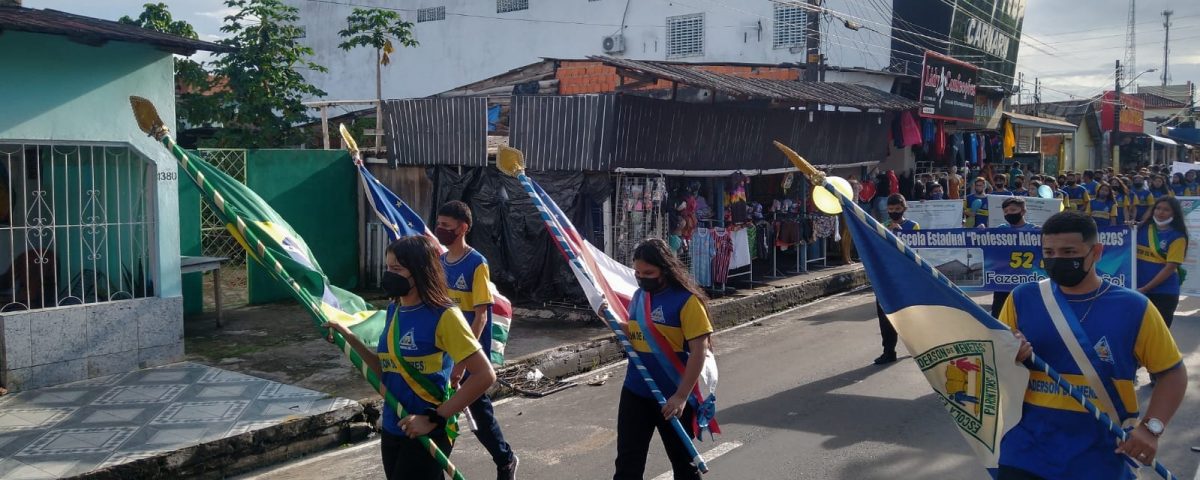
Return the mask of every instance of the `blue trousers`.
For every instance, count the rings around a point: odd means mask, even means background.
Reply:
[[[499,425],[494,416],[493,406],[489,397],[485,394],[468,407],[478,429],[474,432],[476,437],[492,457],[495,464],[501,467],[506,466],[513,461],[513,453],[510,446],[505,440]],[[460,423],[460,427],[465,425]]]

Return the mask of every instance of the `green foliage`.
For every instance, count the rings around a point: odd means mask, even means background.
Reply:
[[[406,47],[416,46],[418,42],[412,36],[413,23],[404,21],[396,11],[388,10],[355,8],[347,19],[347,28],[339,31],[339,36],[345,39],[338,47],[347,51],[360,46],[371,47],[377,50],[384,50],[379,62],[386,66],[389,62],[389,54],[393,52],[395,43]]]
[[[278,147],[303,143],[306,133],[293,125],[312,121],[308,108],[301,103],[304,98],[325,96],[325,92],[307,82],[298,70],[325,72],[326,68],[306,59],[315,52],[297,41],[304,35],[303,29],[295,25],[298,9],[285,4],[280,0],[225,0],[225,6],[239,9],[235,14],[226,17],[222,32],[232,35],[220,43],[236,48],[235,52],[224,55],[213,63],[216,74],[228,83],[214,95],[222,105],[221,114],[216,120],[223,126],[217,133],[218,145],[243,148]]]
[[[189,125],[196,125],[209,122],[215,114],[216,105],[202,94],[211,88],[210,78],[202,63],[186,58],[175,58],[175,77],[177,89],[177,116],[180,122]],[[190,24],[182,20],[175,20],[165,3],[145,3],[143,12],[135,19],[128,16],[121,17],[118,21],[121,23],[192,39],[198,39],[198,35]]]

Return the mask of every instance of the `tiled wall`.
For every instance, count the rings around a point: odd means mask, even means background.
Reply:
[[[75,381],[179,361],[183,358],[183,326],[182,297],[169,298],[149,298],[22,312],[0,314],[0,378],[11,391],[26,390]]]

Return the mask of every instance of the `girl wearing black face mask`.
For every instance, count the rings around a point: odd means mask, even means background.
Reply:
[[[692,418],[699,403],[695,394],[700,375],[706,368],[711,346],[710,339],[713,328],[707,313],[705,294],[691,278],[686,268],[671,252],[668,245],[660,239],[650,239],[635,248],[633,265],[639,286],[630,305],[628,315],[629,321],[621,326],[668,403],[661,408],[641,375],[630,361],[621,395],[617,423],[617,453],[615,479],[643,479],[649,443],[656,429],[661,436],[676,479],[701,479],[700,472],[692,465],[684,443],[674,431],[669,421],[670,417],[678,417],[690,436],[694,437]],[[710,392],[700,392],[701,398],[707,398]]]
[[[364,360],[367,365],[379,375],[386,390],[395,397],[408,415],[401,419],[395,410],[385,405],[382,417],[381,452],[387,479],[440,479],[445,477],[439,465],[416,438],[426,435],[448,456],[458,431],[455,417],[481,396],[495,381],[495,373],[465,319],[449,297],[437,247],[425,235],[400,238],[388,247],[383,286],[392,302],[387,309],[388,320],[379,340],[377,350],[372,350],[341,324],[327,324],[329,328],[339,331]],[[450,373],[456,363],[461,363],[470,374],[454,394],[450,394]]]
[[[1116,225],[1116,205],[1112,193],[1112,188],[1106,184],[1101,184],[1096,190],[1096,198],[1092,199],[1086,206],[1085,213],[1093,218],[1098,227],[1104,227]]]
[[[1146,295],[1158,309],[1168,327],[1171,325],[1175,309],[1178,305],[1180,293],[1180,285],[1186,273],[1180,266],[1185,259],[1188,246],[1188,234],[1180,202],[1172,197],[1157,200],[1151,213],[1151,221],[1142,224],[1138,230],[1137,269],[1138,291]]]

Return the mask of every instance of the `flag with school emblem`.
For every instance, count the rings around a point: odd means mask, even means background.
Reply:
[[[438,242],[423,220],[396,194],[384,186],[366,167],[360,160],[355,160],[368,203],[388,232],[389,240],[394,241],[405,236],[422,235],[429,236],[444,254],[445,249]],[[489,280],[488,285],[494,302],[489,311],[492,320],[491,339],[491,362],[495,365],[503,365],[505,348],[509,338],[512,319],[512,309],[511,302],[498,292],[494,284]],[[457,287],[463,290],[466,286],[466,278],[460,278],[454,283],[463,282]]]
[[[1020,344],[1009,329],[991,316],[930,265],[918,263],[916,254],[887,232],[876,222],[867,219],[865,212],[845,199],[840,198],[851,235],[864,264],[878,301],[927,380],[949,413],[957,428],[983,465],[994,477],[1000,456],[1001,440],[1019,421],[1029,376],[1029,370],[1015,361]]]

